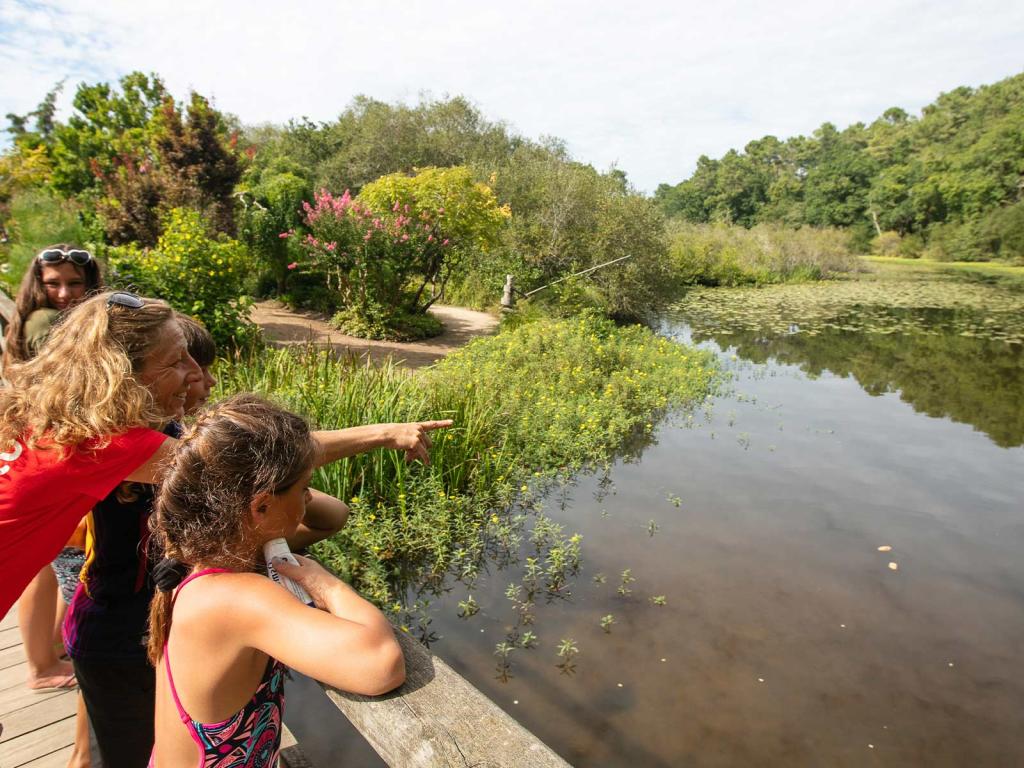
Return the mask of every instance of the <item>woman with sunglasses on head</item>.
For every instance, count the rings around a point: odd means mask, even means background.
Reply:
[[[52,326],[61,313],[74,306],[87,296],[102,289],[103,283],[98,264],[89,251],[67,244],[57,244],[41,250],[26,272],[15,299],[16,310],[5,335],[5,365],[26,360],[35,355],[48,335]]]
[[[15,312],[7,331],[5,342],[5,363],[23,361],[35,356],[60,314],[74,306],[89,294],[102,288],[102,279],[97,263],[89,251],[67,244],[57,244],[41,250],[27,270],[15,299]],[[29,667],[28,687],[39,691],[73,687],[75,682],[69,662],[60,661],[55,650],[54,627],[59,627],[66,607],[71,598],[83,560],[81,547],[65,547],[51,567],[43,567],[19,604],[19,621]],[[57,601],[58,580],[63,601]]]

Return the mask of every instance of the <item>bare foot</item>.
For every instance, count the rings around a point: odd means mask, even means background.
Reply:
[[[34,675],[30,675],[27,682],[27,687],[32,690],[42,690],[58,688],[73,688],[76,684],[73,667],[69,661],[59,661],[54,665]]]

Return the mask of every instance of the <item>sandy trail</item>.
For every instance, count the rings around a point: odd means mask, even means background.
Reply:
[[[490,314],[453,306],[435,305],[429,310],[443,325],[445,330],[440,336],[422,341],[406,343],[367,340],[345,335],[330,326],[325,315],[304,310],[294,311],[274,299],[256,303],[250,316],[262,329],[266,340],[274,346],[286,346],[312,344],[333,350],[340,355],[349,354],[374,361],[382,361],[390,357],[396,362],[412,368],[417,368],[431,364],[477,337],[494,333],[499,321]]]

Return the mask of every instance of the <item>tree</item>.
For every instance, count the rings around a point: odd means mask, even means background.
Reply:
[[[57,124],[54,129],[51,159],[54,168],[52,182],[54,189],[65,195],[76,195],[102,186],[107,176],[116,171],[119,162],[128,157],[138,163],[152,159],[150,144],[152,118],[168,96],[162,82],[157,76],[133,72],[120,79],[121,93],[105,82],[92,85],[80,84],[73,99],[74,112],[65,124]]]
[[[192,92],[187,110],[187,119],[183,121],[180,111],[171,99],[167,99],[161,107],[154,143],[164,181],[164,205],[169,208],[188,206],[204,212],[217,231],[229,234],[234,232],[232,192],[241,175],[241,166],[233,149],[235,138],[226,136],[221,117],[200,94]]]

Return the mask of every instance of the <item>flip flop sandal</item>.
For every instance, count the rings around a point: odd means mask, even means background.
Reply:
[[[38,694],[60,691],[72,690],[77,688],[76,674],[72,673],[61,679],[63,680],[57,685],[35,688],[29,688],[33,693]]]

